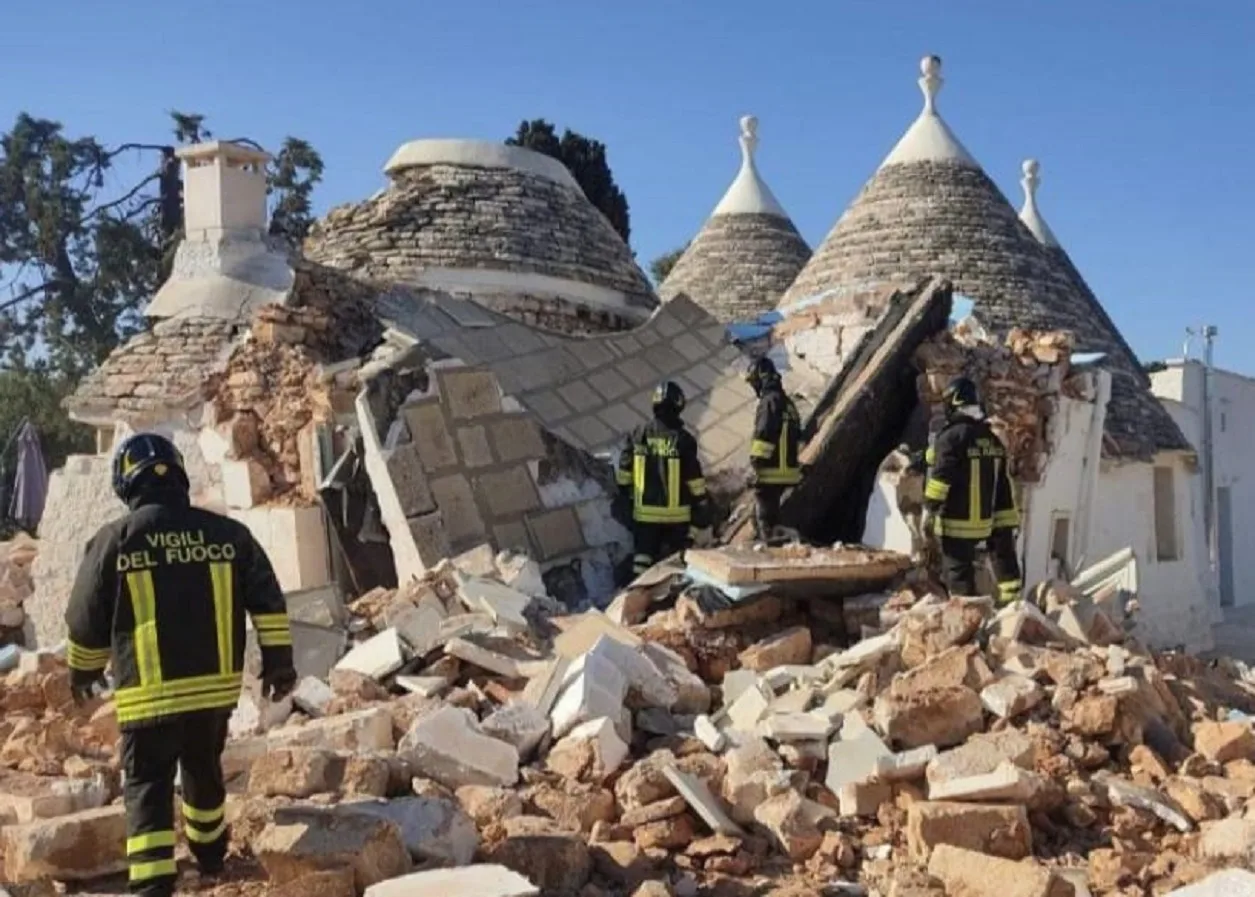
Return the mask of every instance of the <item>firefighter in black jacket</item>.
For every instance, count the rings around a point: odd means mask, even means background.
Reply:
[[[156,434],[136,434],[123,443],[113,461],[113,491],[131,508],[127,516],[103,527],[88,543],[65,614],[69,632],[67,655],[75,699],[82,703],[106,688],[105,669],[111,662],[117,718],[122,734],[130,891],[150,897],[170,897],[176,882],[174,806],[175,769],[181,767],[183,827],[191,850],[203,873],[214,875],[223,867],[228,841],[221,755],[226,742],[228,720],[240,697],[245,646],[245,613],[251,618],[262,654],[264,695],[278,701],[295,686],[290,626],[282,593],[268,558],[243,524],[189,504],[189,484],[181,455],[170,441]]]
[[[975,595],[975,561],[978,544],[985,541],[992,555],[998,586],[998,604],[1003,605],[1019,599],[1022,587],[1015,534],[1020,522],[1009,475],[1007,451],[984,417],[975,383],[964,376],[954,379],[943,394],[947,421],[927,453],[929,469],[925,485],[923,530],[939,535],[945,582],[952,595]]]
[[[801,482],[802,474],[799,459],[802,422],[793,402],[785,393],[781,378],[773,362],[768,357],[761,357],[751,362],[745,377],[759,398],[753,435],[750,447],[750,459],[755,497],[754,536],[757,541],[769,541],[778,523],[781,500],[785,489]]]
[[[673,381],[664,381],[653,393],[653,419],[635,430],[626,441],[617,465],[617,481],[623,506],[630,509],[634,540],[633,572],[639,575],[659,560],[687,547],[695,533],[710,526],[706,483],[699,458],[697,441],[685,427],[680,416],[687,402],[681,387]]]

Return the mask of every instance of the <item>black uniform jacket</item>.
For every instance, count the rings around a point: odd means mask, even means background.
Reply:
[[[240,695],[245,647],[245,613],[251,617],[267,671],[292,668],[292,639],[284,599],[269,559],[244,524],[212,512],[184,505],[146,504],[119,520],[106,525],[89,541],[70,598],[66,616],[69,632],[67,658],[72,671],[102,671],[112,659],[118,722],[124,729],[156,724],[181,713],[234,708]]]
[[[617,484],[631,495],[633,519],[638,523],[706,525],[704,510],[706,505],[707,487],[699,457],[697,441],[688,429],[656,418],[639,427],[629,436],[620,455],[617,470]]]
[[[801,479],[799,456],[801,433],[801,420],[793,402],[784,392],[781,387],[764,389],[757,406],[755,426],[750,448],[750,459],[760,485],[796,485]]]
[[[1008,469],[1008,459],[1005,447],[986,421],[958,414],[941,430],[928,453],[929,471],[925,486],[925,504],[938,512],[938,533],[943,536],[975,540],[987,539],[995,529],[1018,527],[1020,522]]]

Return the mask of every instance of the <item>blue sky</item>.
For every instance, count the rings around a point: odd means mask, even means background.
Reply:
[[[543,117],[603,140],[631,206],[633,246],[642,264],[693,235],[736,172],[738,116],[751,112],[760,118],[759,167],[807,240],[816,245],[919,110],[918,59],[929,52],[944,58],[946,82],[938,106],[956,133],[1018,208],[1020,160],[1031,155],[1042,160],[1041,211],[1143,359],[1179,355],[1185,326],[1205,321],[1218,326],[1217,364],[1254,375],[1255,205],[1255,5],[1250,0],[1027,3],[1021,0],[769,3],[740,1],[598,3],[561,0],[433,2],[285,0],[191,4],[133,0],[111,4],[3,0],[4,51],[0,55],[0,128],[21,111],[61,120],[72,134],[93,134],[108,142],[164,140],[167,108],[204,113],[220,136],[247,136],[273,147],[288,133],[311,140],[328,164],[318,209],[366,197],[384,184],[380,167],[399,143],[419,137],[505,138],[522,118]]]

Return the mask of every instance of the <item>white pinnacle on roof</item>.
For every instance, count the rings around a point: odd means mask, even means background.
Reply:
[[[1022,164],[1023,175],[1021,182],[1025,196],[1024,203],[1018,217],[1042,245],[1049,247],[1059,247],[1058,241],[1040,213],[1036,201],[1036,192],[1040,182],[1040,163],[1034,159],[1027,159]]]
[[[754,156],[758,141],[757,132],[757,118],[748,114],[740,119],[741,134],[739,138],[742,154],[742,162],[738,174],[714,210],[712,215],[737,214],[764,214],[787,219],[789,217],[760,176],[755,165]]]
[[[920,115],[912,124],[881,164],[882,168],[889,165],[922,162],[952,162],[974,168],[980,167],[936,111],[936,98],[943,83],[941,75],[941,58],[931,55],[923,58],[920,65],[922,77],[917,81],[924,95],[924,107]]]

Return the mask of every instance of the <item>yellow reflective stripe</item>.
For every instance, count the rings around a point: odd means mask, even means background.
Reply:
[[[796,468],[787,468],[783,470],[770,468],[768,469],[760,469],[757,476],[758,483],[772,485],[795,485],[801,481],[801,471]]]
[[[201,844],[211,844],[219,839],[226,830],[227,826],[226,820],[222,819],[214,829],[208,832],[203,832],[193,827],[186,827],[185,834],[189,842]]]
[[[263,629],[276,630],[289,628],[289,616],[285,613],[276,613],[274,614],[256,614],[252,615],[252,620],[254,628],[259,630]]]
[[[126,852],[128,856],[147,851],[162,848],[171,848],[175,846],[175,833],[173,829],[142,834],[130,837],[126,841]]]
[[[778,442],[777,465],[777,470],[783,472],[788,470],[788,465],[787,461],[788,455],[788,430],[787,421],[783,421],[781,426],[781,430]]]
[[[667,480],[666,488],[667,492],[667,507],[673,509],[681,506],[681,466],[678,458],[668,458],[666,462]]]
[[[627,486],[632,484],[632,474],[630,470],[621,467],[616,470],[616,481],[619,486]]]
[[[225,810],[225,806],[221,806],[212,810],[204,810],[196,808],[184,802],[182,808],[184,818],[189,821],[202,824],[213,824],[224,818]]]
[[[156,685],[162,681],[162,674],[158,638],[155,594],[151,570],[127,573],[127,583],[131,598],[135,621],[134,646],[137,670],[142,685]]]
[[[210,693],[182,698],[165,699],[148,703],[133,705],[125,709],[117,708],[117,718],[120,725],[205,710],[225,710],[235,708],[239,699],[239,689]]]
[[[930,478],[926,482],[924,494],[927,499],[944,501],[948,496],[950,488],[949,484],[939,480]]]
[[[979,458],[972,458],[969,463],[969,503],[968,516],[969,520],[974,522],[980,520],[981,510],[981,484],[980,480],[981,462]]]
[[[68,665],[72,669],[83,671],[95,671],[105,669],[111,657],[111,652],[110,648],[100,649],[90,649],[68,641],[66,656]]]
[[[688,523],[691,519],[691,508],[687,506],[676,508],[662,508],[654,506],[637,506],[632,514],[635,521],[645,523]]]
[[[992,519],[992,525],[996,528],[1018,527],[1020,524],[1020,517],[1017,510],[1012,509],[995,512]]]
[[[753,439],[750,445],[750,454],[751,458],[770,459],[773,455],[775,451],[775,447],[772,443],[757,439]]]
[[[257,636],[259,647],[284,647],[293,645],[293,640],[290,632],[276,632],[258,631]]]
[[[936,460],[936,453],[934,447],[930,445],[927,448],[925,452],[925,463],[930,466],[934,465]]]
[[[1018,594],[1022,588],[1022,580],[1010,580],[997,584],[1001,592],[1008,593],[1014,593]]]
[[[233,610],[234,602],[232,565],[228,562],[215,562],[209,564],[213,594],[219,663],[219,673],[230,674],[234,667],[233,636]]]
[[[174,859],[164,860],[131,864],[129,868],[129,881],[134,882],[146,881],[157,878],[177,875],[177,866]]]
[[[173,697],[181,697],[214,689],[237,688],[242,685],[243,677],[242,673],[235,672],[225,675],[219,674],[173,679],[152,687],[139,686],[119,689],[114,696],[119,707],[145,700]]]
[[[688,481],[687,485],[692,495],[697,496],[704,496],[707,492],[707,485],[705,477],[692,479]]]
[[[988,538],[992,533],[993,528],[991,520],[973,521],[950,518],[941,518],[938,523],[938,531],[943,535],[976,540]]]
[[[263,614],[253,615],[252,621],[257,634],[259,644],[263,647],[274,647],[291,646],[292,640],[289,618],[285,612],[274,614]]]
[[[634,505],[639,506],[643,503],[646,474],[645,458],[643,454],[637,453],[633,455],[633,464],[632,483],[634,491]]]

